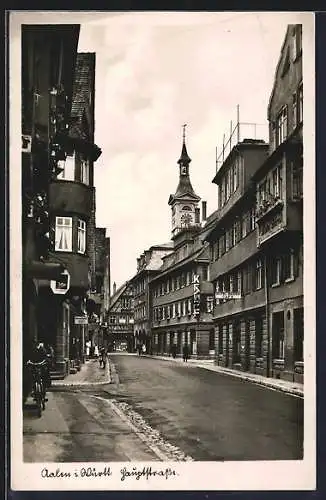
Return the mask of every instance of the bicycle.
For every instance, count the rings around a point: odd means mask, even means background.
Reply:
[[[27,364],[31,369],[32,376],[33,380],[32,391],[32,395],[37,407],[37,414],[40,419],[42,413],[45,409],[45,402],[47,401],[46,394],[46,389],[43,376],[43,370],[46,365],[47,361],[45,360],[38,362],[33,362],[29,360]]]

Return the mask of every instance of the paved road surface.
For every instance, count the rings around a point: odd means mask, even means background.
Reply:
[[[65,390],[58,388],[51,395],[45,418],[37,420],[32,417],[32,409],[25,410],[24,433],[24,458],[28,461],[150,461],[164,459],[164,455],[171,459],[216,460],[281,460],[302,458],[303,426],[303,400],[237,379],[190,365],[182,365],[169,361],[126,355],[111,355],[118,375],[113,384],[95,387],[83,387],[78,390],[71,388]]]

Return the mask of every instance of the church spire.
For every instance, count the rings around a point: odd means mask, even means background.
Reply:
[[[190,165],[188,164],[192,161],[191,160],[187,152],[186,144],[185,139],[186,134],[185,131],[187,124],[185,124],[182,126],[183,130],[183,138],[181,155],[178,161],[178,164],[181,165]]]

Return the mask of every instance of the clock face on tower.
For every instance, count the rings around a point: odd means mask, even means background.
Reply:
[[[181,165],[181,173],[182,175],[186,175],[187,173],[187,168],[184,164],[182,167]]]
[[[192,222],[193,220],[191,215],[189,214],[183,214],[181,217],[181,224],[183,227],[187,227],[192,224]]]

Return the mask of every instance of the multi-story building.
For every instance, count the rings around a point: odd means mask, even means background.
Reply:
[[[302,234],[302,94],[301,25],[290,25],[287,31],[276,73],[274,85],[268,109],[269,131],[269,146],[261,142],[244,140],[234,146],[212,181],[219,185],[219,206],[215,226],[206,237],[210,244],[211,252],[210,276],[215,289],[214,321],[216,337],[215,341],[216,363],[265,375],[303,381],[303,302],[302,279],[303,259]],[[241,129],[238,123],[236,129]]]
[[[134,338],[133,334],[134,330],[134,319],[133,296],[133,288],[130,282],[125,282],[118,290],[114,285],[113,290],[113,294],[110,299],[110,303],[106,317],[106,327],[104,331],[104,343],[109,351],[124,351],[133,352],[134,348]]]
[[[62,142],[67,136],[67,130],[72,101],[74,74],[80,25],[23,25],[22,30],[22,237],[23,259],[23,288],[22,292],[23,310],[23,362],[29,355],[33,341],[40,340],[56,344],[55,333],[50,322],[44,322],[43,307],[43,296],[54,294],[49,288],[50,281],[61,279],[61,275],[65,268],[65,262],[55,259],[51,253],[51,227],[49,191],[49,184],[58,172],[58,163],[63,156]]]
[[[45,282],[43,290],[42,301],[39,313],[39,320],[48,341],[54,346],[57,376],[63,376],[70,371],[71,365],[79,362],[83,355],[88,328],[87,324],[86,303],[87,293],[90,287],[90,266],[92,251],[90,234],[94,221],[95,189],[93,185],[93,165],[102,152],[94,143],[94,107],[95,85],[95,54],[82,53],[77,56],[73,88],[72,106],[67,129],[68,133],[63,134],[59,128],[60,118],[60,103],[65,101],[59,73],[58,81],[50,92],[50,109],[49,124],[55,139],[54,148],[60,156],[57,166],[57,177],[51,180],[49,187],[49,211],[53,234],[54,247],[50,257],[55,261],[63,263],[68,272],[69,287],[58,285],[53,294],[54,287]]]
[[[264,259],[257,247],[257,239],[255,227],[256,193],[252,178],[267,157],[269,144],[262,140],[241,139],[241,123],[237,123],[232,133],[237,138],[234,145],[218,170],[213,180],[218,187],[218,209],[206,238],[210,245],[210,278],[214,286],[214,304],[213,319],[215,331],[215,360],[219,365],[247,370],[258,371],[261,367],[261,359],[264,346],[262,340],[262,330],[264,326],[265,316]]]
[[[269,350],[269,375],[297,381],[303,381],[303,346],[304,338],[303,315],[303,87],[302,64],[302,24],[288,26],[277,67],[274,84],[270,98],[268,109],[270,144],[269,155],[254,177],[257,187],[256,221],[257,225],[257,246],[266,257],[267,311],[268,322],[267,327]]]
[[[209,279],[209,250],[207,244],[203,242],[199,203],[200,197],[195,193],[190,180],[189,167],[191,160],[187,152],[184,135],[181,156],[178,161],[179,167],[179,183],[175,194],[170,196],[168,203],[171,207],[173,251],[163,258],[163,264],[156,276],[150,280],[150,302],[153,316],[151,323],[153,351],[156,354],[170,354],[172,345],[175,346],[177,355],[181,355],[184,345],[188,345],[190,355],[199,358],[208,358],[214,350],[214,332],[212,325],[211,313],[213,296],[213,289]],[[203,220],[206,220],[206,202],[203,202]]]
[[[107,267],[109,248],[108,249],[109,240],[106,236],[106,228],[100,228],[96,227],[94,233],[94,254],[93,262],[91,262],[91,275],[90,280],[91,284],[91,288],[87,295],[88,323],[88,341],[90,341],[91,345],[103,345],[103,331],[105,320],[105,311],[104,296],[105,290],[104,285],[105,277],[109,275],[110,271]]]
[[[145,343],[147,352],[152,352],[151,324],[152,318],[152,307],[149,286],[150,279],[158,274],[163,262],[163,258],[171,253],[173,249],[173,242],[169,243],[154,245],[143,252],[137,260],[137,273],[130,281],[133,287],[134,295],[134,348]]]

